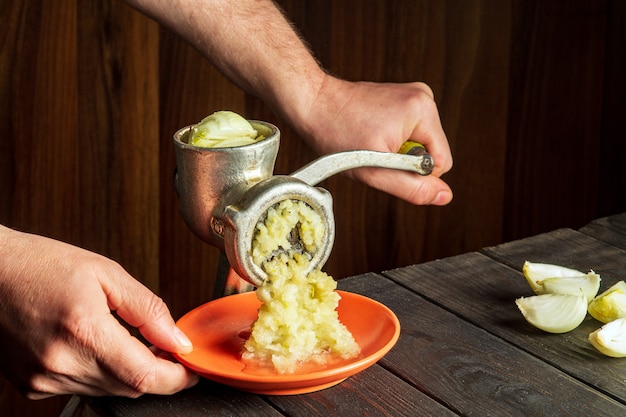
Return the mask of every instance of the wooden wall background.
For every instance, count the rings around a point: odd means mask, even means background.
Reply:
[[[419,80],[429,83],[434,90],[455,159],[454,169],[446,177],[456,194],[448,207],[414,207],[337,175],[324,183],[336,198],[337,241],[326,270],[336,278],[397,267],[460,253],[561,227],[579,227],[594,218],[626,210],[626,82],[626,3],[619,0],[448,0],[369,0],[356,8],[351,0],[280,0],[281,4],[307,39],[321,62],[332,72],[348,79],[401,82]],[[218,109],[232,109],[248,117],[271,121],[282,127],[283,137],[276,173],[289,173],[316,157],[258,100],[244,94],[221,76],[202,57],[170,33],[116,0],[0,0],[0,223],[67,241],[111,257],[166,300],[176,318],[210,298],[219,252],[196,239],[182,223],[172,185],[173,160],[172,132]],[[67,399],[63,397],[37,402],[24,400],[3,380],[0,384],[0,415],[57,415]]]

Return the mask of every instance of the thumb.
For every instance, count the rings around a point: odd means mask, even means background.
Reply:
[[[176,325],[164,301],[124,271],[117,274],[110,281],[102,284],[108,297],[109,308],[117,312],[118,316],[130,325],[138,329],[144,338],[155,346],[167,352],[182,353],[190,353],[193,349],[192,343],[188,338]]]

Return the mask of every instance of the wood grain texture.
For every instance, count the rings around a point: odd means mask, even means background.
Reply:
[[[527,343],[511,343],[500,334],[491,334],[480,329],[482,323],[498,320],[498,329],[510,328],[514,335],[528,330],[513,322],[508,326],[501,326],[507,320],[485,304],[495,302],[487,297],[478,297],[474,291],[467,291],[459,281],[462,276],[466,283],[470,264],[462,262],[457,281],[448,267],[444,268],[445,274],[434,274],[419,266],[401,269],[401,283],[412,287],[412,280],[423,284],[417,291],[430,295],[427,287],[435,287],[439,294],[431,299],[423,298],[402,287],[387,285],[382,277],[373,274],[341,281],[342,288],[354,292],[361,292],[391,307],[401,322],[402,336],[395,347],[381,360],[380,364],[462,415],[501,416],[517,416],[540,415],[561,416],[618,415],[626,411],[625,406],[582,383],[578,379],[545,364],[533,346],[541,346],[541,336],[533,332]],[[619,375],[623,375],[623,370],[617,363],[618,370],[609,371],[613,381],[611,394],[619,395],[621,385],[617,384]],[[479,320],[466,321],[467,309],[483,312]],[[608,389],[607,385],[594,379],[603,372],[599,370],[587,376],[604,389]],[[578,372],[589,371],[588,363],[579,357]],[[499,286],[498,294],[506,294],[508,287]],[[485,288],[486,283],[474,282],[476,287]],[[459,297],[466,297],[458,304],[451,300]],[[603,361],[596,353],[595,362]],[[559,366],[568,360],[558,360]],[[436,305],[444,302],[445,309]],[[592,347],[586,350],[593,355]],[[434,262],[424,266],[438,264]]]
[[[336,416],[389,416],[422,417],[438,416],[445,417],[458,415],[420,391],[416,391],[412,386],[379,366],[376,365],[343,382],[338,386],[304,396],[274,396],[267,400],[286,415],[294,416],[313,415]]]
[[[414,390],[410,385],[402,381],[397,377],[376,365],[341,383],[341,387],[335,387],[305,396],[270,397],[269,401],[286,415],[296,416],[309,415],[373,416],[395,416],[420,417],[439,416],[444,417],[457,415],[422,392]]]
[[[605,71],[607,20],[607,1],[592,2],[578,1],[567,2],[515,2],[513,30],[515,35],[510,49],[520,51],[512,56],[509,113],[517,116],[510,120],[507,144],[507,192],[504,207],[511,221],[505,222],[504,239],[508,241],[560,227],[580,227],[596,216],[600,185],[600,146],[603,134],[603,82]],[[578,207],[580,201],[589,202]]]
[[[482,251],[487,257],[479,253],[470,253],[405,269],[390,271],[385,274],[457,315],[480,327],[550,363],[558,363],[560,368],[577,379],[599,387],[613,397],[626,401],[626,396],[623,391],[623,378],[626,371],[626,362],[613,360],[598,353],[587,340],[589,334],[603,325],[589,316],[578,328],[566,334],[556,335],[543,332],[527,324],[514,302],[516,298],[533,295],[521,271],[524,261],[551,263],[585,271],[592,269],[602,276],[601,290],[606,289],[623,278],[626,267],[626,252],[615,247],[569,229],[562,230],[488,248]]]
[[[602,115],[603,133],[601,138],[600,157],[600,175],[598,209],[597,217],[615,214],[623,210],[626,206],[626,193],[620,192],[626,188],[626,171],[624,167],[623,158],[626,153],[626,142],[624,138],[626,131],[626,101],[622,98],[626,97],[626,83],[623,76],[626,72],[626,49],[617,45],[626,45],[626,3],[622,1],[609,1],[608,12],[605,69],[603,84],[603,106]],[[620,206],[622,210],[616,210]]]
[[[578,231],[608,243],[616,247],[626,250],[626,213],[620,214],[595,220],[582,228]]]
[[[156,396],[148,395],[135,400],[131,399],[115,398],[111,401],[106,398],[89,398],[86,402],[103,414],[113,416],[117,415],[163,417],[178,417],[200,415],[232,416],[247,415],[254,417],[278,417],[283,415],[264,400],[255,395],[235,390],[226,386],[208,381],[202,380],[199,384],[181,394],[177,394],[169,396]]]
[[[626,210],[626,165],[622,163],[626,114],[624,95],[626,6],[618,0],[553,2],[507,0],[445,1],[423,0],[375,0],[357,9],[351,0],[282,0],[278,1],[306,39],[319,60],[331,72],[348,79],[393,82],[426,81],[433,89],[456,164],[445,178],[454,189],[455,199],[448,207],[415,207],[337,175],[322,184],[334,194],[338,237],[326,270],[336,278],[389,269],[458,254],[561,227],[578,228],[597,217]],[[172,180],[174,165],[172,133],[216,110],[225,109],[278,124],[283,136],[275,173],[290,173],[317,156],[256,98],[246,95],[218,73],[205,59],[175,36],[117,0],[61,0],[53,2],[0,0],[0,223],[66,241],[109,256],[165,299],[175,317],[210,299],[220,252],[195,238],[180,217]],[[13,400],[14,393],[4,385],[0,413],[10,410],[27,415],[29,401]]]
[[[408,384],[378,366],[374,366],[336,386],[307,395],[285,396],[266,396],[262,397],[242,392],[208,381],[204,380],[197,386],[181,394],[170,396],[146,396],[136,400],[120,398],[89,399],[85,404],[90,404],[90,408],[111,416],[132,416],[171,417],[195,415],[199,412],[211,415],[279,416],[290,415],[361,416],[404,416],[408,417],[427,416],[454,416],[455,414],[428,396],[415,390]]]
[[[107,255],[118,261],[134,276],[155,291],[159,291],[159,213],[160,201],[159,178],[159,150],[158,53],[159,37],[158,26],[122,3],[102,1],[81,3],[79,8],[78,47],[79,54],[78,79],[79,93],[77,98],[80,111],[78,122],[77,150],[79,194],[76,199],[81,208],[75,220],[76,226],[81,233],[80,244],[87,248]]]
[[[3,46],[2,95],[10,105],[1,117],[3,161],[8,161],[2,168],[2,209],[0,221],[12,227],[66,241],[103,254],[119,262],[132,274],[154,290],[158,290],[159,277],[158,268],[158,143],[155,139],[158,131],[158,71],[157,62],[158,25],[119,2],[82,2],[65,0],[56,2],[14,2],[2,8],[3,18],[6,9],[11,18],[7,35],[7,50]],[[34,403],[18,397],[7,385],[3,385],[0,415],[58,415],[66,396]]]
[[[75,39],[73,33],[76,27],[76,13],[71,3],[66,1],[53,3],[36,1],[21,2],[1,1],[0,7],[2,18],[0,30],[0,175],[0,223],[76,242],[79,230],[73,227],[78,208],[75,198],[77,191],[75,150],[77,117],[76,112],[76,49],[69,46]],[[8,417],[30,415],[57,416],[67,400],[65,396],[34,402],[26,399],[4,380],[0,380],[0,415]]]

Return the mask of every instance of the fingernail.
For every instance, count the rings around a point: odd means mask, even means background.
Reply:
[[[432,204],[437,205],[444,205],[448,203],[451,199],[451,193],[447,191],[440,191],[435,197],[432,203]]]
[[[177,327],[175,327],[175,329],[174,333],[177,340],[180,344],[181,346],[188,347],[193,347],[192,343],[186,335]]]

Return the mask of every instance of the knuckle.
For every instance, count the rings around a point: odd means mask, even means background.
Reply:
[[[150,367],[142,367],[138,372],[130,376],[127,382],[127,384],[132,391],[132,393],[128,396],[134,397],[138,397],[145,394],[150,393],[156,385],[157,381],[157,373],[155,369]]]
[[[89,351],[93,350],[98,338],[98,334],[96,328],[89,315],[79,309],[74,309],[67,314],[61,325],[61,330],[63,337],[80,347],[82,351],[88,350]]]
[[[422,90],[422,92],[426,94],[433,100],[434,100],[434,93],[431,87],[427,84],[422,82],[418,82],[417,85],[420,90]]]
[[[165,318],[169,317],[170,314],[167,306],[163,299],[155,295],[149,298],[148,303],[147,310],[149,317],[156,321]]]

